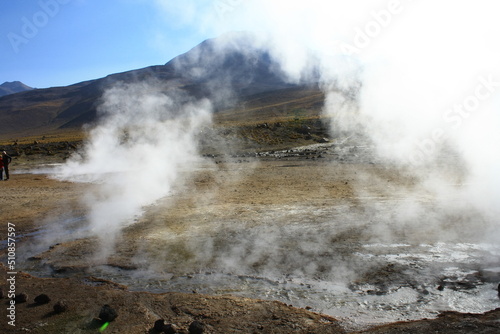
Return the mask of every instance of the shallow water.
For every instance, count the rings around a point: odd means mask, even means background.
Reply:
[[[355,284],[318,277],[286,275],[278,276],[260,276],[225,273],[215,271],[177,275],[167,273],[132,271],[127,271],[106,267],[98,268],[96,273],[127,285],[133,290],[145,290],[155,292],[176,291],[215,294],[233,294],[253,298],[279,300],[297,307],[309,308],[342,319],[356,328],[378,323],[435,317],[439,312],[449,310],[462,312],[481,313],[500,307],[500,301],[496,288],[498,281],[492,278],[489,282],[481,273],[485,270],[475,270],[485,255],[496,255],[500,250],[499,246],[484,244],[450,244],[440,243],[433,245],[420,245],[415,248],[407,245],[381,244],[371,244],[363,245],[363,250],[353,255],[369,262],[375,257],[381,268],[395,264],[402,264],[401,273],[372,281],[359,281]]]
[[[500,245],[484,237],[486,227],[494,226],[468,207],[459,205],[445,206],[434,201],[427,191],[408,193],[406,188],[387,183],[382,177],[371,185],[366,175],[360,175],[360,180],[350,181],[361,188],[356,203],[338,200],[334,205],[300,204],[238,204],[233,214],[212,213],[213,208],[194,214],[188,225],[175,229],[166,224],[135,232],[125,231],[118,251],[107,265],[89,266],[83,271],[53,271],[55,263],[70,266],[80,259],[64,258],[65,253],[49,252],[53,245],[92,237],[84,216],[50,224],[47,228],[26,236],[25,258],[45,254],[41,260],[23,261],[24,270],[43,276],[101,277],[126,285],[132,290],[159,292],[170,291],[236,295],[253,298],[276,300],[330,315],[342,320],[347,329],[360,329],[374,324],[435,317],[442,311],[481,313],[500,307],[497,287],[500,282]],[[324,156],[345,155],[356,162],[356,150],[334,147],[329,144],[320,147]],[[34,173],[52,173],[56,166],[41,166]],[[365,189],[366,185],[382,186],[386,191],[378,192]],[[272,154],[299,155],[304,149],[291,152],[276,152]],[[365,162],[373,160],[369,155],[361,154]],[[139,239],[141,248],[126,247],[134,244]],[[292,161],[291,165],[303,168],[302,164]]]
[[[104,265],[87,268],[84,273],[54,273],[40,261],[27,261],[27,271],[44,276],[93,276],[108,279],[128,286],[131,290],[157,292],[193,292],[211,294],[230,294],[253,298],[278,300],[297,307],[307,308],[339,318],[347,329],[359,329],[371,325],[403,320],[410,320],[435,317],[442,311],[452,310],[462,312],[481,313],[500,307],[500,299],[496,290],[500,277],[497,259],[500,253],[500,246],[495,244],[444,242],[414,244],[404,243],[363,242],[356,237],[333,244],[330,239],[349,226],[333,228],[331,223],[316,224],[313,232],[310,225],[295,222],[285,228],[271,228],[263,225],[232,230],[223,225],[220,230],[205,231],[191,230],[187,239],[183,236],[183,247],[196,255],[188,260],[177,253],[175,247],[169,247],[169,242],[179,242],[175,237],[164,238],[159,230],[148,238],[151,245],[160,251],[147,255],[143,253],[130,260],[135,269]],[[34,239],[43,238],[43,232],[33,235]],[[73,225],[82,219],[71,221]],[[267,242],[261,241],[265,235]]]

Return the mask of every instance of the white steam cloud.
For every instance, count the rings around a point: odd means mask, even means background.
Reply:
[[[196,163],[200,161],[196,137],[202,129],[211,122],[211,104],[207,99],[190,103],[182,93],[171,89],[165,89],[159,83],[118,83],[104,93],[100,108],[101,122],[89,132],[89,139],[82,151],[68,160],[66,164],[59,170],[58,177],[65,180],[98,183],[93,192],[86,194],[83,198],[88,209],[87,219],[90,225],[91,232],[100,238],[102,247],[97,255],[102,258],[109,256],[113,249],[115,239],[122,228],[132,223],[135,217],[140,214],[144,206],[149,205],[169,194],[182,177],[194,168]]]
[[[468,1],[390,0],[331,1],[315,0],[307,1],[217,0],[211,6],[201,5],[193,12],[193,2],[189,1],[191,24],[216,35],[235,30],[252,31],[261,37],[261,43],[266,44],[291,80],[297,81],[309,75],[311,64],[319,64],[322,86],[326,93],[325,115],[332,116],[332,130],[335,134],[340,130],[367,136],[374,145],[379,156],[387,161],[407,169],[422,179],[421,188],[434,194],[438,202],[456,201],[455,206],[459,208],[466,202],[476,207],[498,225],[500,177],[499,131],[500,59],[498,4],[493,0]],[[448,178],[451,168],[463,172],[460,189]],[[169,1],[156,0],[161,7],[170,8]]]
[[[194,25],[202,32],[217,35],[231,31],[250,31],[260,36],[258,48],[266,46],[292,82],[311,77],[311,69],[319,70],[321,85],[326,94],[324,113],[331,118],[332,133],[347,132],[364,136],[374,145],[380,158],[415,175],[422,182],[413,189],[420,193],[431,194],[445,215],[458,209],[463,211],[472,206],[498,227],[500,181],[499,170],[500,118],[498,109],[500,92],[500,27],[496,2],[483,0],[474,2],[411,0],[310,1],[218,0],[210,3],[191,0],[180,2],[157,0],[157,4],[170,16],[185,12],[180,23]],[[178,91],[163,92],[156,84],[120,84],[105,93],[101,110],[105,113],[104,121],[90,132],[90,139],[81,155],[73,158],[61,169],[60,178],[102,183],[94,193],[87,195],[91,228],[104,239],[113,239],[117,231],[131,222],[144,206],[152,203],[169,193],[181,173],[199,159],[195,137],[202,126],[210,122],[211,108],[209,101],[187,102]],[[413,202],[410,195],[407,202],[394,210],[394,214],[413,224],[415,216],[425,213],[426,207]],[[461,187],[457,187],[457,177],[449,177],[458,173]]]

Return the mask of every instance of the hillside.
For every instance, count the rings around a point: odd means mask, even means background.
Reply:
[[[174,87],[183,91],[196,98],[207,97],[211,99],[217,110],[226,110],[244,102],[254,100],[255,95],[297,87],[289,83],[266,51],[251,47],[248,38],[234,37],[207,40],[186,53],[175,58],[165,64],[109,75],[103,78],[83,82],[68,86],[32,90],[0,97],[0,134],[5,141],[13,136],[31,136],[44,134],[66,129],[80,129],[82,125],[95,121],[98,114],[99,101],[104,91],[118,82],[131,83],[141,81],[150,81],[162,85],[166,89]]]
[[[7,95],[16,93],[26,91],[32,90],[33,88],[26,85],[19,81],[15,81],[11,82],[4,82],[4,83],[0,85],[0,97]]]

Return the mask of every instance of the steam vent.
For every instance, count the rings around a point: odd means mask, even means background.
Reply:
[[[113,1],[40,0],[36,1],[3,1],[3,42],[0,54],[0,219],[0,294],[5,312],[0,323],[0,333],[276,333],[420,333],[469,334],[500,333],[500,50],[498,8],[497,1],[323,0]]]

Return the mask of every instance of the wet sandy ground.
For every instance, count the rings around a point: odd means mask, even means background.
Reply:
[[[195,175],[179,185],[171,195],[149,207],[125,229],[115,245],[116,253],[106,261],[96,260],[100,248],[100,239],[89,235],[84,210],[80,201],[84,192],[92,190],[93,185],[55,181],[44,174],[15,174],[10,181],[0,184],[8,195],[3,198],[2,221],[14,222],[20,237],[19,249],[23,270],[45,276],[84,278],[90,275],[113,280],[135,290],[159,292],[173,291],[240,295],[246,297],[279,300],[292,305],[335,316],[348,329],[359,329],[373,324],[437,316],[440,311],[483,312],[500,306],[496,288],[499,281],[498,246],[484,240],[484,230],[490,226],[466,208],[459,213],[438,206],[432,192],[419,190],[418,176],[368,159],[350,160],[337,152],[319,147],[314,149],[268,153],[258,158],[245,156],[225,160],[217,157],[199,166]],[[459,178],[451,174],[449,182],[459,182]],[[431,213],[418,217],[411,211]]]

